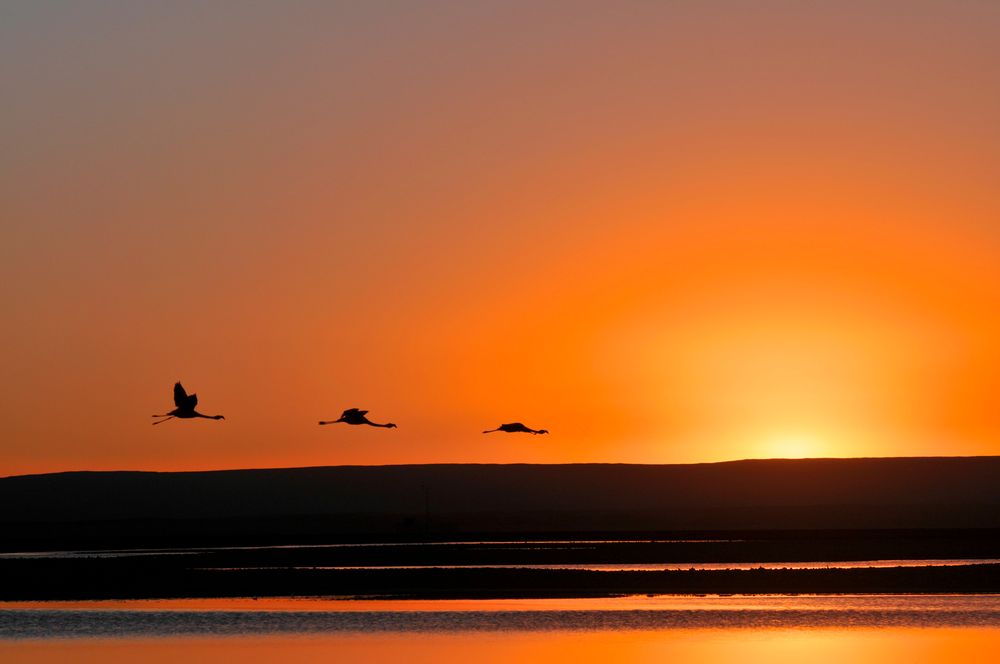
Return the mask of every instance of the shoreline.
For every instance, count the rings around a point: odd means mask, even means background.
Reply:
[[[39,567],[34,565],[34,574],[25,566],[14,574],[0,572],[0,601],[54,601],[279,597],[345,597],[395,599],[506,599],[615,597],[629,595],[776,595],[987,594],[1000,593],[1000,564],[936,567],[828,569],[783,569],[602,572],[598,571],[513,569],[509,568],[388,570],[222,570],[156,567],[147,565],[73,565]]]
[[[112,555],[67,552],[31,557],[0,557],[0,600],[62,600],[344,596],[427,599],[501,599],[607,597],[635,594],[779,594],[1000,593],[1000,532],[958,531],[871,531],[751,533],[744,532],[712,533],[719,539],[609,540],[486,541],[302,545],[288,544],[243,548],[198,548],[140,552],[133,547]],[[907,562],[901,566],[836,567],[802,567],[797,564],[846,560]],[[672,565],[671,569],[587,569],[588,565],[644,565]],[[717,564],[739,565],[743,568],[717,568]]]

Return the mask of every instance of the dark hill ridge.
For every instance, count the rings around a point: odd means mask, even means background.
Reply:
[[[432,524],[454,530],[636,530],[770,528],[1000,527],[1000,457],[946,457],[777,460],[754,460],[688,465],[582,464],[559,465],[483,465],[469,464],[325,467],[194,472],[73,472],[0,478],[0,522],[14,524],[132,520],[276,519],[282,517],[333,519],[323,527],[388,530]]]

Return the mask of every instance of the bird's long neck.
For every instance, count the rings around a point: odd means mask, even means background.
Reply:
[[[206,415],[196,412],[194,412],[194,416],[207,419],[220,420],[225,418],[221,415],[216,415],[212,416]]]
[[[395,426],[394,424],[390,423],[381,424],[368,421],[367,423],[372,426],[386,428],[394,428]]]

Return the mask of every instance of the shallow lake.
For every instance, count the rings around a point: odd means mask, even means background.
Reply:
[[[572,662],[635,661],[712,662],[994,662],[1000,643],[1000,595],[858,595],[854,596],[669,596],[599,599],[481,600],[400,600],[268,599],[0,603],[0,662],[204,662],[238,658],[242,664],[255,662],[370,661],[444,662],[473,660],[481,662],[522,661]]]

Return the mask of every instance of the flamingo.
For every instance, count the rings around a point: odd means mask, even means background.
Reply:
[[[154,418],[165,418],[152,423],[155,425],[174,418],[186,419],[197,418],[202,418],[218,420],[226,419],[221,415],[217,415],[211,416],[198,413],[195,409],[198,399],[196,394],[188,395],[179,381],[174,384],[174,402],[177,407],[173,410],[163,415],[153,415]]]
[[[521,432],[535,434],[549,434],[548,430],[543,429],[535,430],[532,429],[519,422],[503,424],[492,430],[483,431],[484,434],[499,431],[510,433]]]
[[[344,411],[339,419],[331,421],[319,421],[319,425],[324,425],[338,423],[345,423],[353,425],[367,425],[375,427],[392,428],[396,428],[397,424],[391,423],[380,424],[372,422],[365,417],[368,412],[367,410],[361,410],[357,408],[351,408]]]

